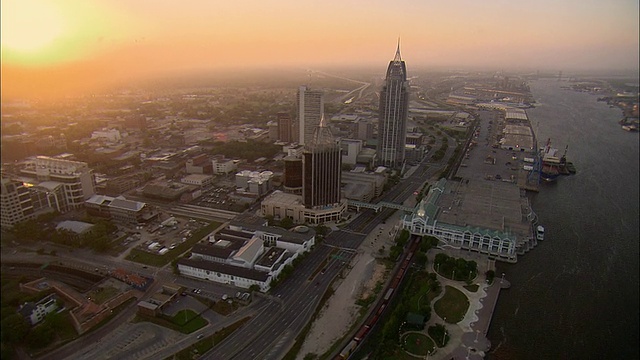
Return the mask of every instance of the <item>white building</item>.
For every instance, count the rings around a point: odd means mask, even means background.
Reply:
[[[357,158],[361,151],[363,147],[363,140],[343,139],[341,141],[342,159],[342,163],[345,164],[355,165],[357,162]]]
[[[212,160],[213,172],[215,174],[227,174],[237,170],[237,162],[234,160],[219,158],[215,158]]]
[[[37,185],[41,182],[50,181],[62,184],[62,186],[67,206],[72,209],[80,208],[84,205],[84,201],[88,199],[95,194],[95,183],[93,170],[89,168],[87,163],[67,160],[45,156],[38,156],[34,159],[30,159],[25,162],[25,167],[21,169],[21,173],[32,178],[33,182],[31,185]]]
[[[413,234],[434,236],[442,242],[455,248],[464,249],[485,254],[495,259],[513,263],[517,262],[517,253],[523,246],[527,247],[530,239],[514,226],[510,228],[505,227],[503,218],[502,229],[494,229],[487,227],[459,224],[438,220],[452,210],[441,210],[438,204],[439,199],[446,191],[446,179],[441,179],[429,192],[427,196],[417,205],[413,213],[403,217],[402,226]]]
[[[269,171],[264,171],[260,172],[254,171],[244,170],[235,174],[237,192],[242,193],[251,194],[259,197],[264,195],[272,189],[272,184],[273,172]]]
[[[35,213],[30,193],[28,189],[21,181],[2,178],[1,181],[1,190],[0,201],[1,227],[11,227],[16,224],[34,217]]]
[[[278,277],[284,267],[292,263],[295,258],[311,248],[315,242],[315,232],[305,227],[293,232],[279,228],[235,222],[231,222],[229,226],[209,236],[209,244],[196,244],[192,249],[192,256],[188,259],[179,259],[178,266],[180,273],[184,275],[239,287],[246,288],[256,285],[264,292],[268,291],[272,279]]]
[[[92,132],[91,139],[94,140],[99,139],[106,140],[110,142],[117,142],[121,140],[122,138],[120,131],[116,129],[100,129],[102,130],[97,130]]]
[[[24,304],[19,308],[18,312],[24,317],[33,325],[34,325],[40,322],[44,319],[46,315],[56,310],[58,307],[56,299],[55,294],[51,294],[41,300],[37,303],[28,302]]]
[[[209,175],[199,174],[191,174],[182,178],[181,181],[184,184],[193,185],[201,187],[205,187],[211,185],[213,182],[213,177]]]

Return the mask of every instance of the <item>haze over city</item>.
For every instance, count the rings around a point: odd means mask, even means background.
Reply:
[[[396,42],[400,38],[403,56],[413,69],[510,69],[536,71],[638,71],[638,2],[625,0],[606,1],[540,1],[533,3],[506,1],[479,2],[470,0],[451,2],[426,1],[374,2],[352,1],[333,2],[261,1],[226,2],[214,1],[191,1],[187,3],[146,1],[2,1],[2,98],[71,94],[146,77],[173,76],[187,72],[258,68],[379,67],[382,75],[386,63],[392,58]]]

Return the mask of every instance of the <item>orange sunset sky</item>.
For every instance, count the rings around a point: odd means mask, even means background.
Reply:
[[[516,69],[560,71],[613,70],[638,71],[639,8],[637,0],[542,0],[538,1],[468,0],[400,0],[396,1],[362,0],[321,1],[191,0],[182,1],[156,0],[2,0],[2,98],[69,94],[93,91],[110,84],[152,76],[175,75],[183,71],[291,67],[310,68],[378,66],[382,74],[395,53],[396,41],[400,36],[402,56],[409,68],[460,69]]]

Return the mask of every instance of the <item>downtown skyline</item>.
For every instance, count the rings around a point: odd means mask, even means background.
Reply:
[[[147,78],[173,76],[200,71],[228,71],[234,69],[248,69],[354,67],[380,68],[381,77],[390,55],[389,45],[401,37],[404,58],[410,59],[412,69],[466,69],[548,71],[638,71],[638,2],[623,0],[607,2],[589,1],[544,1],[528,4],[500,1],[485,3],[466,1],[445,4],[433,1],[403,1],[395,3],[349,1],[337,3],[279,1],[267,4],[259,1],[225,2],[193,1],[185,4],[144,1],[106,1],[80,2],[70,1],[8,0],[2,2],[2,80],[3,96],[22,96],[42,94],[62,94],[96,90],[108,85]]]

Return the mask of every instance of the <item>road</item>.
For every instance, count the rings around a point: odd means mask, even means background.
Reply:
[[[378,212],[368,209],[363,211],[345,227],[328,235],[325,240],[309,253],[292,274],[272,291],[270,296],[265,296],[255,301],[245,310],[252,316],[251,320],[202,357],[204,359],[280,359],[286,354],[303,328],[308,323],[330,285],[355,255],[357,249],[368,234],[397,210],[386,208]],[[75,250],[71,252],[57,249],[57,256],[40,256],[42,261],[54,261],[67,266],[91,270],[96,267],[101,271],[118,267],[147,276],[155,278],[154,284],[146,291],[143,300],[160,289],[162,283],[173,281],[187,286],[203,288],[207,296],[219,297],[224,288],[211,283],[179,277],[173,274],[169,265],[162,268],[147,268],[129,261],[98,256],[89,251]],[[424,159],[409,176],[376,200],[401,204],[427,181],[440,172],[445,166],[455,147],[455,142],[448,147],[447,154],[441,162],[429,165]],[[135,314],[136,308],[134,303],[121,312],[106,325],[47,355],[48,359],[62,359],[71,357],[107,337],[119,326]],[[171,355],[196,342],[195,333],[178,342],[170,345],[151,355],[153,358]],[[33,255],[17,253],[10,256],[10,261],[17,260],[33,261]],[[199,334],[211,335],[225,324],[204,328]]]
[[[202,359],[281,359],[288,351],[301,331],[311,318],[330,285],[355,255],[357,249],[368,234],[396,210],[392,209],[384,209],[377,213],[373,210],[369,209],[363,211],[345,227],[328,235],[324,242],[318,245],[285,281],[277,286],[272,293],[279,301],[272,301],[260,313],[231,335],[222,343],[204,355]],[[429,166],[424,159],[411,174],[377,200],[397,203],[401,204],[421,188],[425,181],[442,171],[455,148],[455,142],[449,147],[443,161]]]

